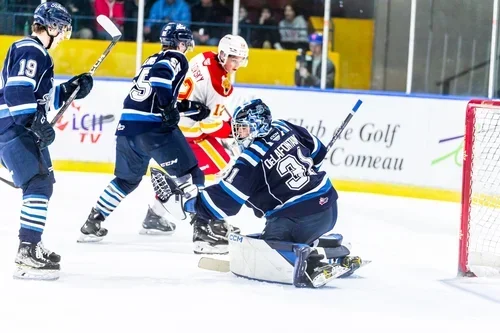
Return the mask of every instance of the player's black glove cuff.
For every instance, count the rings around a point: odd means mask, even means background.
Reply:
[[[183,112],[196,110],[198,113],[194,115],[186,116],[188,117],[195,121],[200,121],[206,118],[210,115],[211,112],[209,108],[204,104],[199,102],[187,100],[183,100],[177,104],[178,106],[179,111]]]
[[[38,143],[40,150],[44,149],[54,142],[55,138],[55,132],[53,128],[50,124],[45,115],[43,111],[37,111],[32,121],[31,125],[29,129],[35,134],[38,139]]]
[[[163,121],[163,125],[167,127],[172,127],[177,125],[180,119],[180,116],[179,111],[175,106],[175,101],[169,105],[164,107],[160,106],[161,113]]]
[[[66,82],[60,85],[60,101],[67,101],[71,95],[76,89],[79,85],[80,88],[76,95],[76,99],[80,99],[86,97],[90,92],[93,86],[93,79],[90,73],[85,73],[75,76]]]

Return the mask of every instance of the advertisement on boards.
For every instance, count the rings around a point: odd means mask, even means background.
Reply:
[[[238,101],[261,98],[269,105],[275,119],[282,119],[305,127],[326,145],[359,98],[363,103],[326,157],[323,167],[335,179],[408,185],[455,190],[459,190],[461,185],[461,168],[466,100],[438,99],[347,93],[319,92],[300,90],[236,87],[230,110]],[[94,88],[86,99],[74,101],[56,127],[57,138],[51,149],[53,159],[96,162],[115,162],[115,131],[121,112],[123,101],[130,88],[131,82],[95,80]]]

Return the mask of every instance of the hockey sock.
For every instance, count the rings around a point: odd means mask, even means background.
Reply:
[[[96,209],[100,211],[105,217],[109,216],[117,207],[122,200],[126,197],[127,193],[120,188],[113,179],[108,185],[100,196],[96,205]]]
[[[19,232],[19,238],[21,242],[28,242],[34,244],[41,242],[41,236],[44,230],[49,199],[43,195],[34,195],[32,194],[23,196],[23,203],[21,211],[20,220],[21,226]]]

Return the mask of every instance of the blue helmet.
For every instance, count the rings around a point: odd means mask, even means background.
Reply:
[[[54,29],[58,31],[58,33],[63,33],[65,38],[69,39],[72,30],[71,25],[72,21],[71,16],[67,10],[60,4],[56,2],[46,2],[41,4],[35,9],[34,16],[34,23],[39,24],[47,29],[49,28]]]
[[[322,44],[323,42],[323,35],[320,33],[314,33],[309,36],[309,43],[314,44]]]
[[[271,130],[272,117],[269,107],[260,99],[254,99],[236,108],[232,120],[231,119],[233,136],[240,144],[246,146],[256,138],[266,136]]]
[[[161,32],[160,39],[162,45],[167,47],[176,48],[178,47],[180,43],[184,43],[186,47],[186,51],[188,50],[192,51],[194,48],[194,42],[193,35],[190,29],[180,23],[170,22],[164,26]]]

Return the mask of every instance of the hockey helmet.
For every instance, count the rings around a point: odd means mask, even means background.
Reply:
[[[271,130],[272,116],[269,107],[260,99],[254,99],[242,105],[237,107],[231,120],[233,136],[235,140],[246,147],[250,143],[256,138],[266,136]]]
[[[63,34],[64,39],[69,39],[71,36],[72,27],[71,26],[72,21],[71,16],[64,6],[56,2],[46,2],[41,4],[35,9],[34,16],[34,23],[41,25],[47,29],[51,29],[55,30],[59,33]]]
[[[225,65],[227,60],[230,55],[243,58],[242,62],[240,66],[246,67],[248,63],[248,57],[249,49],[247,44],[245,40],[241,36],[228,34],[221,38],[218,45],[218,56],[221,63]]]
[[[166,47],[177,48],[180,43],[184,43],[186,47],[186,51],[190,51],[194,50],[195,43],[193,37],[191,30],[182,24],[173,22],[170,22],[164,26],[161,32],[160,37],[161,44]]]

